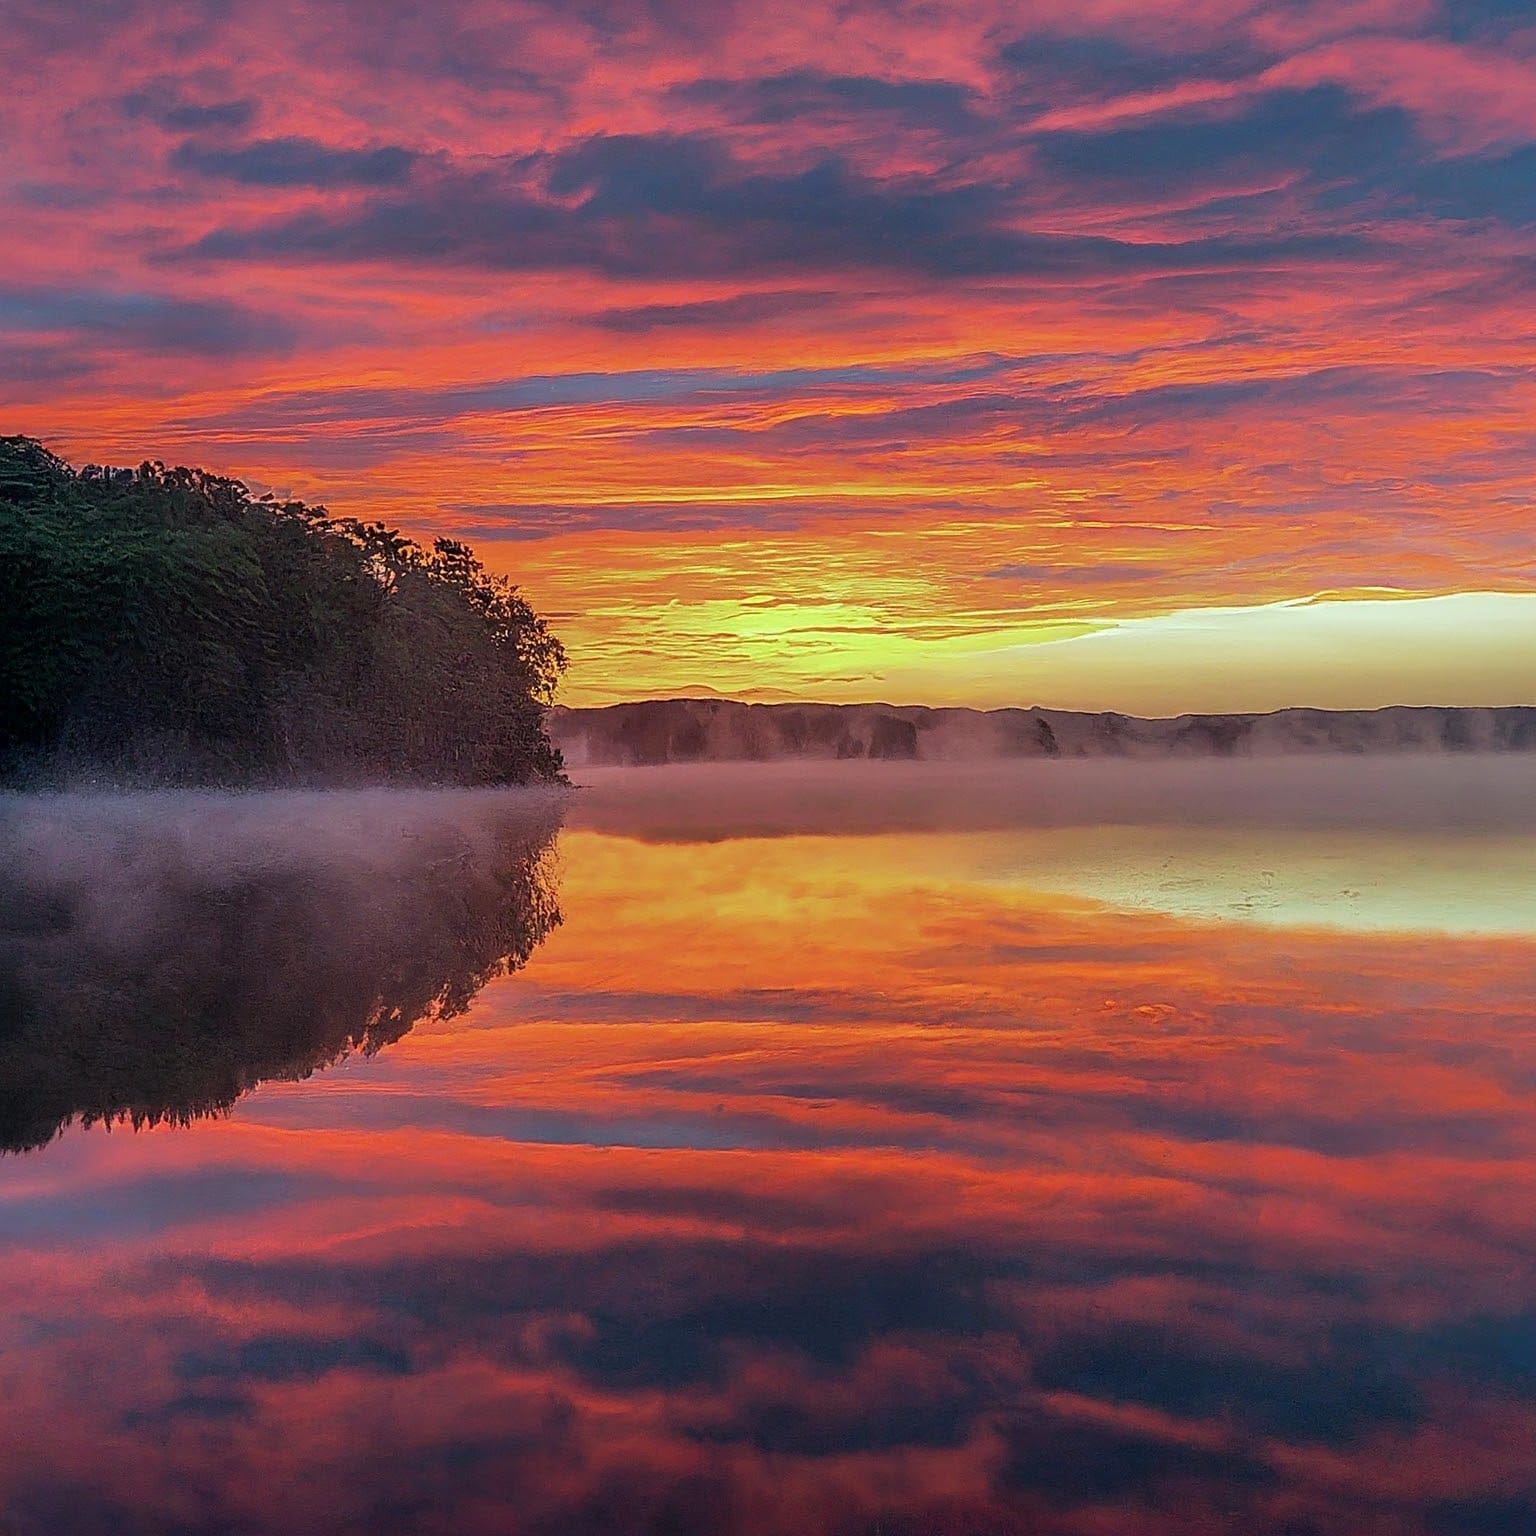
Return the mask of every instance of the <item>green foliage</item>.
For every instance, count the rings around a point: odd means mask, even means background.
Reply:
[[[561,763],[544,730],[544,713],[566,661],[560,643],[509,581],[488,573],[465,544],[444,538],[425,549],[383,524],[330,518],[323,509],[251,496],[240,482],[152,462],[130,471],[87,466],[76,472],[30,438],[0,437],[0,762],[12,778],[43,762],[110,773],[251,783],[401,780],[478,784],[519,783],[560,777]]]

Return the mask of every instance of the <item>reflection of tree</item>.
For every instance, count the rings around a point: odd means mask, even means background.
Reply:
[[[558,922],[551,853],[561,802],[548,796],[424,795],[270,797],[11,802],[0,808],[0,1150],[42,1146],[74,1119],[151,1125],[222,1113],[264,1079],[299,1079],[357,1049],[369,1054],[402,1037],[418,1021],[460,1013],[492,977],[519,968]]]

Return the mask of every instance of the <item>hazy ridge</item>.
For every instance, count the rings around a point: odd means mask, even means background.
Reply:
[[[1392,707],[1369,711],[1331,711],[1298,707],[1264,714],[1187,714],[1165,719],[1033,708],[991,710],[874,704],[750,704],[731,700],[683,698],[551,711],[547,725],[568,766],[819,759],[865,759],[958,761],[1003,758],[1162,758],[1397,753],[1519,752],[1536,750],[1536,707]]]

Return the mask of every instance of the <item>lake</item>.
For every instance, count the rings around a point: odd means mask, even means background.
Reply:
[[[0,1527],[7,1536],[304,1532],[564,1536],[1523,1536],[1536,1526],[1536,759],[808,765],[584,771],[574,793],[10,798],[0,808]]]

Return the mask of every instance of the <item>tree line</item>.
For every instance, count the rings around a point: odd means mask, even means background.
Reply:
[[[330,516],[323,507],[251,494],[239,480],[149,461],[134,469],[71,466],[29,437],[0,437],[0,776],[11,782],[95,774],[124,779],[242,784],[411,781],[482,785],[559,779],[562,763],[545,730],[545,713],[567,660],[561,644],[509,580],[489,573],[465,543],[440,537],[428,549],[384,524]]]

